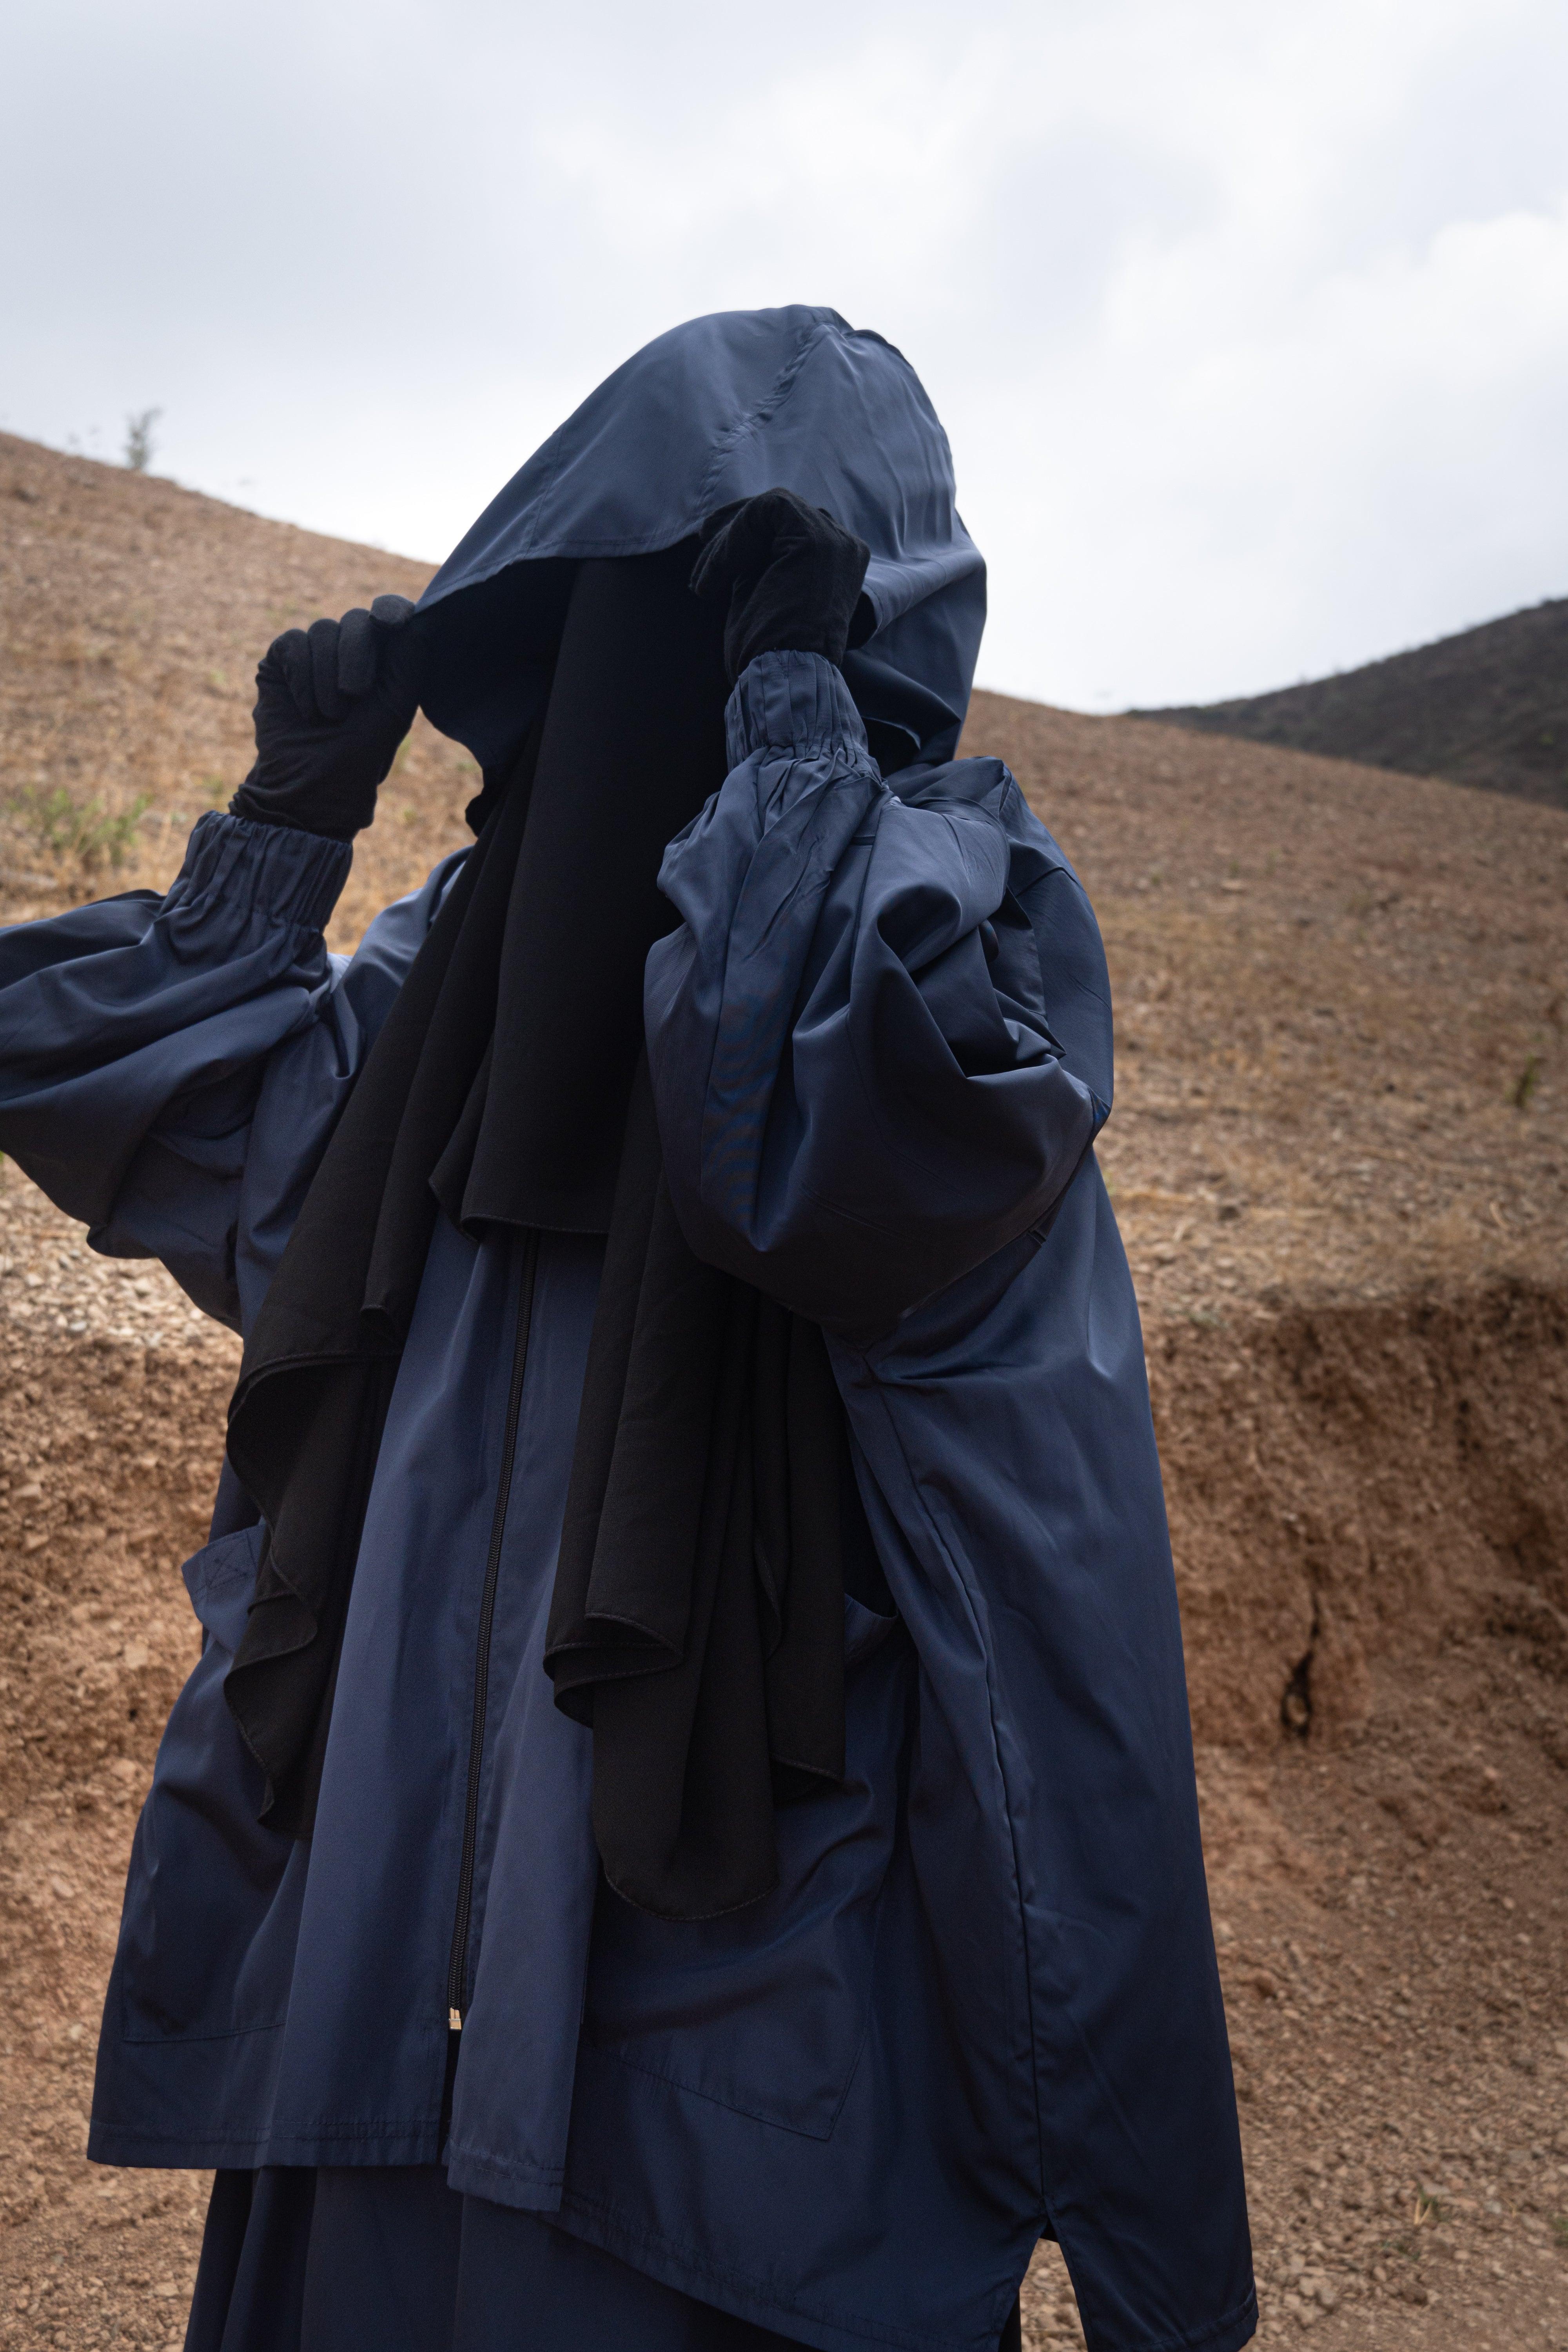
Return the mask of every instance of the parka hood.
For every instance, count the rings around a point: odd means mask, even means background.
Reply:
[[[864,719],[903,730],[928,761],[952,755],[967,706],[985,610],[984,562],[958,516],[949,442],[918,377],[893,345],[826,308],[795,305],[774,310],[716,313],[687,322],[650,342],[610,375],[522,467],[468,530],[420,598],[423,615],[495,582],[511,619],[500,627],[464,608],[426,624],[434,637],[426,715],[489,768],[509,758],[536,709],[542,675],[528,660],[531,636],[542,662],[552,635],[551,577],[574,560],[653,553],[693,535],[714,509],[777,486],[820,505],[872,550],[845,675]],[[528,578],[502,579],[525,566],[548,568]]]

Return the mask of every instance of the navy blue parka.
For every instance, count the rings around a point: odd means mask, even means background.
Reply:
[[[262,1529],[227,1476],[208,1544],[184,1567],[204,1653],[171,1717],[137,1833],[100,2046],[90,2150],[101,2162],[185,2166],[444,2164],[455,2188],[541,2214],[689,2294],[826,2351],[990,2352],[1037,2236],[1059,2237],[1094,2352],[1234,2352],[1256,2324],[1235,2107],[1200,1846],[1177,1611],[1135,1300],[1092,1143],[1111,1103],[1111,1011],[1099,931],[1078,877],[997,761],[952,761],[984,614],[984,572],[954,510],[946,441],[906,362],[826,310],[795,310],[700,320],[629,362],[528,465],[431,583],[434,606],[521,562],[668,547],[727,500],[780,482],[825,506],[870,542],[871,635],[841,673],[815,654],[762,655],[730,699],[728,781],[666,854],[660,882],[680,921],[647,959],[644,1018],[668,1176],[691,1247],[825,1328],[892,1613],[846,1600],[847,1770],[841,1792],[778,1813],[781,1884],[763,1903],[700,1924],[653,1918],[604,1890],[589,1822],[590,1734],[556,1709],[541,1656],[603,1240],[544,1232],[528,1252],[437,1223],[389,1412],[359,1552],[314,1836],[299,1844],[258,1822],[262,1789],[222,1696],[253,1586]],[[238,1330],[249,1327],[346,1096],[464,853],[375,921],[352,960],[329,956],[321,934],[351,857],[339,843],[216,814],[201,818],[171,891],[131,894],[0,938],[0,1142],[108,1254],[160,1256],[197,1305]],[[517,740],[536,691],[525,666],[431,712],[489,761]],[[448,2138],[441,2140],[449,1957],[461,1898],[470,1957]],[[903,729],[921,757],[884,783],[866,722]],[[470,1758],[487,1559],[499,1547],[478,1757]],[[479,1823],[470,1888],[458,1883],[469,1794]]]

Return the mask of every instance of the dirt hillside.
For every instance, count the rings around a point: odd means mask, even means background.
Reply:
[[[966,747],[1005,755],[1089,882],[1107,934],[1119,1014],[1118,1104],[1101,1151],[1139,1285],[1182,1595],[1214,1902],[1242,2101],[1268,2343],[1309,2331],[1335,2352],[1568,2348],[1568,821],[1550,807],[1130,719],[1096,720],[979,695]],[[91,2053],[130,1834],[163,1717],[196,1645],[176,1565],[202,1536],[235,1356],[154,1267],[106,1265],[11,1167],[0,1171],[0,2346],[178,2343],[205,2189],[195,2176],[97,2173],[81,2159]],[[244,773],[253,660],[278,626],[421,581],[420,567],[261,521],[177,489],[0,438],[0,920],[43,914],[100,890],[171,877],[189,822]],[[458,835],[465,762],[423,726],[387,788],[333,930],[339,945]],[[1071,2297],[1054,2253],[1030,2281],[1026,2336],[1035,2347],[1077,2340]]]
[[[1568,599],[1557,599],[1356,669],[1263,695],[1215,704],[1132,714],[1189,728],[1449,780],[1568,808]]]

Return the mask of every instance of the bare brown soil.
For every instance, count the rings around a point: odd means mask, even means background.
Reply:
[[[0,920],[15,921],[84,897],[170,879],[195,817],[226,802],[250,765],[254,672],[262,651],[278,632],[394,591],[416,596],[434,567],[306,533],[189,493],[174,483],[58,454],[0,433]],[[461,810],[479,784],[471,761],[420,719],[382,793],[377,827],[363,839],[331,933],[333,947],[352,946],[372,915],[461,837]],[[142,814],[127,839],[113,833],[141,803]]]
[[[1137,713],[1194,729],[1453,781],[1568,807],[1568,599],[1555,599],[1353,670],[1258,696],[1210,705]]]
[[[1331,2352],[1568,2352],[1568,819],[1548,808],[1129,720],[1094,720],[977,696],[967,747],[1005,755],[1085,875],[1106,929],[1119,1009],[1119,1098],[1103,1152],[1139,1285],[1181,1587],[1213,1895],[1241,2095],[1267,2342],[1310,2332]],[[81,2158],[94,2037],[131,1831],[161,1723],[196,1641],[174,1567],[202,1535],[236,1353],[152,1266],[109,1266],[8,1167],[0,1192],[0,2345],[177,2343],[200,2230],[199,2176],[95,2172]],[[39,778],[115,809],[151,795],[119,875],[43,843],[27,802],[0,817],[0,913],[12,919],[128,880],[167,881],[191,816],[244,772],[249,665],[277,625],[418,581],[417,567],[292,532],[176,490],[0,439],[0,588],[6,597],[0,797]],[[453,841],[470,782],[455,750],[422,730],[360,851],[337,941]],[[1077,2340],[1060,2258],[1045,2251],[1026,2299],[1031,2345]]]

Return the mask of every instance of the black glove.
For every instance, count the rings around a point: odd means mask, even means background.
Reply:
[[[377,596],[370,611],[356,607],[338,621],[321,617],[306,631],[292,628],[274,640],[258,666],[254,718],[258,761],[229,804],[231,814],[347,841],[374,820],[376,793],[418,710],[419,685],[415,634],[406,627],[415,605],[402,595]]]
[[[701,529],[702,550],[690,577],[691,591],[705,600],[728,602],[723,656],[732,681],[759,653],[784,649],[814,652],[841,665],[870,553],[866,543],[789,490],[775,488],[710,516]]]

